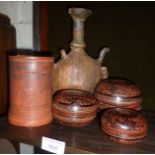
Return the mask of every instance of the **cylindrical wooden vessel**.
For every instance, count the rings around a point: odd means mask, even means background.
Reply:
[[[34,127],[43,125],[47,124],[51,122],[53,118],[51,109],[52,107],[52,99],[51,95],[52,91],[51,86],[52,69],[53,65],[53,58],[51,57],[36,56],[24,55],[15,55],[13,56],[9,56],[9,63],[10,85],[10,103],[9,114],[8,118],[10,123],[14,125],[26,127]]]
[[[140,89],[139,88],[135,83],[129,80],[118,78],[110,78],[112,79],[101,80],[97,86],[96,87],[95,92],[95,96],[98,101],[98,105],[97,103],[99,109],[115,108],[118,107],[131,108],[136,110],[140,110],[141,109],[141,105],[143,100]]]
[[[58,91],[54,97],[53,108],[54,113],[54,117],[62,124],[69,126],[78,127],[84,126],[89,124],[93,121],[96,116],[96,111],[97,107],[95,103],[96,103],[96,101],[93,95],[90,93],[86,91],[74,89],[66,89],[68,90],[64,90]]]
[[[120,108],[111,108],[113,109],[108,109],[108,110],[104,112],[101,118],[101,130],[105,132],[106,134],[110,136],[111,139],[117,142],[125,144],[133,144],[140,141],[146,136],[147,132],[147,121],[141,113],[137,111],[132,109]]]

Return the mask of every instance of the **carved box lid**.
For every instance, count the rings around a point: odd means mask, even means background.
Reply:
[[[70,126],[74,126],[78,127],[86,125],[90,123],[96,116],[96,112],[97,108],[96,104],[96,100],[92,94],[86,91],[75,89],[64,89],[66,90],[61,90],[57,92],[54,96],[53,101],[53,105],[54,117],[62,124]]]
[[[102,117],[101,118],[101,129],[107,134],[112,137],[112,139],[119,142],[128,144],[137,142],[141,140],[147,133],[147,121],[141,113],[132,109],[120,108],[111,108],[113,109],[109,109],[103,113]]]
[[[96,98],[99,102],[99,104],[104,104],[104,107],[110,107],[108,108],[114,107],[131,106],[132,108],[136,108],[141,106],[142,99],[141,92],[138,86],[133,82],[129,80],[116,78],[112,78],[112,79],[101,80],[96,87],[95,92],[95,96]]]

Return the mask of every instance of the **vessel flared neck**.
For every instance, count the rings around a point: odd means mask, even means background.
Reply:
[[[84,25],[85,21],[87,18],[92,12],[92,11],[87,9],[81,8],[69,8],[68,12],[72,18],[73,22],[73,40],[70,44],[70,47],[73,48],[73,47],[76,48],[85,48],[86,45],[84,39]]]

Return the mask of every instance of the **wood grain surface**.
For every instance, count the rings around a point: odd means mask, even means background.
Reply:
[[[105,53],[109,52],[109,48],[104,48],[101,51],[99,59],[95,59],[87,55],[84,48],[85,48],[84,35],[84,23],[87,18],[91,13],[91,10],[86,9],[82,8],[69,8],[68,12],[72,18],[73,20],[73,40],[70,44],[70,50],[69,54],[66,54],[66,51],[62,49],[60,52],[61,52],[61,59],[55,64],[53,74],[53,93],[59,90],[64,89],[79,89],[88,91],[93,93],[95,87],[98,82],[102,79],[104,79],[108,77],[108,73],[106,69],[108,68],[104,67],[101,67],[102,61],[104,57]]]
[[[9,56],[9,71],[10,79],[9,77],[10,85],[10,101],[9,116],[9,121],[10,123],[18,126],[31,127],[44,125],[50,123],[53,119],[52,110],[52,101],[51,97],[52,91],[51,87],[52,88],[49,84],[51,81],[52,73],[53,61],[53,57],[31,56],[23,55],[20,55],[16,56]]]

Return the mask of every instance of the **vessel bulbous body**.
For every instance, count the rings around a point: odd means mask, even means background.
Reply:
[[[80,8],[69,8],[68,12],[72,18],[73,20],[73,40],[70,44],[71,49],[69,53],[70,54],[66,54],[65,50],[61,50],[61,59],[54,65],[53,78],[53,93],[54,93],[59,90],[64,89],[79,89],[91,92],[93,92],[96,85],[101,79],[104,79],[108,77],[108,75],[107,68],[101,66],[105,53],[109,51],[109,48],[105,48],[102,50],[98,59],[95,59],[87,55],[85,51],[84,32],[84,22],[88,16],[92,13],[91,10]]]

